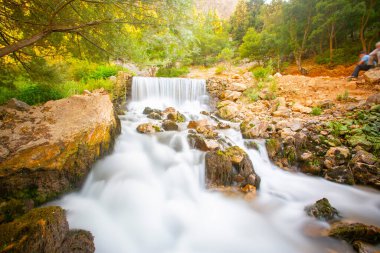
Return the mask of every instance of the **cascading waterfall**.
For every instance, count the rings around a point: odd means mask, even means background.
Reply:
[[[246,150],[252,160],[256,171],[262,178],[261,188],[256,199],[249,202],[238,199],[228,198],[219,193],[207,191],[204,187],[204,153],[193,149],[188,146],[186,123],[180,125],[181,131],[159,133],[151,136],[138,134],[135,129],[139,124],[152,121],[141,114],[143,108],[149,105],[153,107],[166,106],[170,102],[189,119],[201,119],[206,117],[198,112],[206,94],[204,81],[184,79],[155,79],[137,77],[133,83],[133,97],[126,115],[121,116],[122,132],[117,141],[114,152],[100,161],[94,166],[81,191],[67,195],[56,203],[67,210],[68,220],[71,228],[81,228],[91,231],[95,237],[96,252],[104,253],[253,253],[291,253],[352,252],[351,247],[330,238],[305,235],[316,228],[327,228],[328,224],[305,216],[304,207],[326,196],[345,218],[380,226],[379,213],[380,199],[378,193],[330,182],[323,179],[284,171],[277,168],[270,163],[265,148],[264,142],[258,140],[259,150]],[[233,129],[219,131],[225,136],[245,150],[241,133]]]

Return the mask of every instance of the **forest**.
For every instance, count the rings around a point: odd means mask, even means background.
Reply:
[[[85,89],[90,90],[101,87],[112,91],[112,85],[107,78],[131,63],[141,69],[149,69],[155,76],[180,76],[186,74],[190,66],[218,67],[219,73],[231,65],[238,65],[244,62],[254,62],[258,65],[270,65],[278,72],[292,64],[296,64],[299,71],[303,73],[302,60],[309,59],[328,68],[332,68],[337,65],[350,65],[357,61],[358,52],[372,50],[380,32],[380,2],[375,0],[293,0],[287,1],[275,0],[268,2],[261,0],[239,0],[231,16],[220,15],[217,9],[202,9],[202,4],[188,0],[151,0],[147,1],[125,0],[56,0],[52,1],[38,0],[32,1],[10,0],[1,0],[0,23],[0,104],[12,97],[16,97],[31,104],[35,104],[80,93]]]

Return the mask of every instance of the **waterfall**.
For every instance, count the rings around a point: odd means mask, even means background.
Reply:
[[[315,231],[329,227],[326,223],[308,217],[304,211],[304,207],[326,196],[345,218],[370,224],[380,225],[379,215],[380,197],[376,192],[330,182],[321,178],[283,171],[272,164],[269,160],[264,140],[256,140],[259,150],[246,148],[241,133],[234,128],[219,131],[220,137],[227,138],[247,152],[251,159],[255,170],[262,178],[261,186],[256,198],[248,202],[235,198],[229,198],[219,193],[206,190],[204,186],[205,153],[191,148],[187,140],[188,131],[187,126],[188,122],[182,123],[179,131],[163,132],[152,135],[144,135],[137,133],[136,128],[141,123],[151,122],[160,123],[148,118],[142,113],[144,106],[163,107],[170,101],[189,120],[212,119],[200,113],[198,107],[203,97],[207,96],[204,80],[153,78],[135,77],[133,81],[133,99],[128,108],[126,115],[120,116],[123,131],[117,140],[114,151],[109,155],[95,164],[81,190],[70,194],[53,204],[62,206],[67,212],[68,221],[71,229],[79,228],[89,230],[94,235],[96,253],[121,253],[125,252],[142,253],[262,253],[306,253],[353,252],[351,248],[337,240],[316,237]]]
[[[186,103],[194,103],[207,104],[207,100],[206,81],[203,79],[170,78],[162,78],[140,77],[134,77],[132,84],[132,102],[138,102],[145,101],[147,106],[154,105],[157,107],[157,101],[161,101],[158,104],[162,105],[162,101],[167,106],[180,106]]]

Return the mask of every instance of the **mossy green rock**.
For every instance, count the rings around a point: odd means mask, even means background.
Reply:
[[[331,205],[328,200],[329,199],[324,198],[319,200],[314,204],[306,207],[305,210],[309,216],[315,217],[316,218],[320,220],[328,220],[326,221],[332,220],[338,218],[338,211],[333,207]]]
[[[0,253],[11,252],[19,253],[30,252],[51,252],[62,253],[77,252],[90,253],[96,251],[93,242],[93,236],[89,232],[81,230],[69,231],[69,227],[65,216],[65,212],[61,207],[51,206],[50,207],[38,208],[31,210],[26,214],[12,222],[0,225]],[[80,244],[80,248],[76,246]]]
[[[339,239],[344,240],[350,243],[358,240],[369,243],[374,244],[380,243],[380,228],[371,225],[367,225],[360,223],[355,223],[351,224],[345,223],[335,223],[329,232],[329,236]]]

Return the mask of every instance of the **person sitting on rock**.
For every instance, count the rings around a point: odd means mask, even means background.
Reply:
[[[369,65],[369,61],[370,57],[365,51],[361,51],[359,55],[360,60],[355,68],[354,72],[352,74],[349,78],[350,79],[354,78],[358,78],[359,73],[361,70],[366,71],[367,71],[373,67],[373,65]]]
[[[380,61],[380,41],[376,43],[376,49],[372,51],[369,55],[370,56],[369,63],[367,64],[372,65],[376,65],[376,61],[378,64]]]

